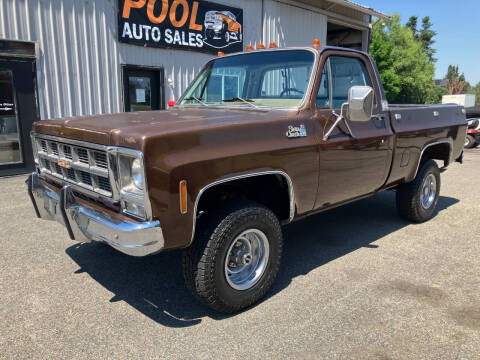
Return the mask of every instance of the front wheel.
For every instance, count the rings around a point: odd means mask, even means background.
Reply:
[[[474,137],[470,135],[466,135],[465,143],[464,144],[464,148],[465,148],[469,149],[475,147],[476,143],[475,139]]]
[[[418,172],[414,180],[409,183],[402,184],[397,188],[396,195],[397,208],[399,215],[407,220],[420,223],[428,220],[433,217],[438,200],[440,191],[440,172],[436,163],[432,160],[427,160],[422,163]]]
[[[263,298],[272,285],[279,268],[283,244],[281,228],[277,217],[268,209],[258,204],[249,202],[242,205],[231,205],[203,220],[203,224],[199,224],[199,233],[192,245],[184,251],[183,260],[183,272],[187,287],[199,300],[216,311],[227,313],[233,313],[251,305]]]

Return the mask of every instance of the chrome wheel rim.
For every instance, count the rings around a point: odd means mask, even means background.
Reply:
[[[464,146],[468,146],[470,143],[470,141],[468,137],[466,137],[465,140]]]
[[[247,290],[256,284],[260,279],[265,271],[268,263],[269,253],[269,243],[266,235],[261,231],[257,229],[248,229],[236,237],[230,245],[226,256],[224,268],[226,280],[231,287],[237,290]]]
[[[430,174],[423,180],[421,196],[421,201],[423,208],[428,209],[431,207],[435,200],[437,188],[436,190],[436,179],[434,175],[435,174]]]

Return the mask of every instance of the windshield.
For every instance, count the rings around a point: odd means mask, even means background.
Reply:
[[[314,62],[314,54],[307,50],[283,50],[281,51],[272,51],[258,52],[216,59],[208,64],[195,80],[179,101],[179,105],[213,106],[224,105],[230,105],[250,107],[282,107],[287,108],[298,107],[305,96]]]

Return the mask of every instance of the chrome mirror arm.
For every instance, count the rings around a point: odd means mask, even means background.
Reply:
[[[352,138],[355,138],[355,135],[354,135],[352,130],[348,123],[348,122],[344,117],[344,123],[350,134]]]
[[[323,137],[323,141],[327,141],[329,137],[333,131],[343,119],[347,129],[352,137],[355,138],[351,129],[348,123],[343,114],[344,112],[344,106],[348,106],[348,102],[342,104],[340,114],[337,114],[333,109],[331,113],[337,117],[334,123]]]
[[[340,113],[340,116],[333,111],[332,112],[337,118],[333,125],[330,128],[324,136],[323,139],[323,141],[327,141],[332,132],[333,132],[334,128],[336,128],[341,121],[342,121],[343,117]]]

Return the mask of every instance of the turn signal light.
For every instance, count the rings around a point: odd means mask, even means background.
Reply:
[[[219,51],[217,55],[219,56],[223,56],[224,54],[224,52],[220,51]]]
[[[321,45],[320,40],[316,38],[313,40],[313,44],[312,44],[314,48],[319,48]]]
[[[174,100],[168,100],[167,103],[169,107],[172,107],[176,105],[176,101]]]
[[[246,51],[250,51],[254,50],[254,48],[251,44],[247,45],[246,50]]]
[[[277,44],[274,42],[270,42],[269,47],[270,48],[277,48]]]
[[[265,45],[262,43],[258,43],[257,45],[257,49],[265,49]]]
[[[179,184],[180,200],[180,210],[181,214],[186,214],[187,212],[187,184],[186,180],[182,180]]]

